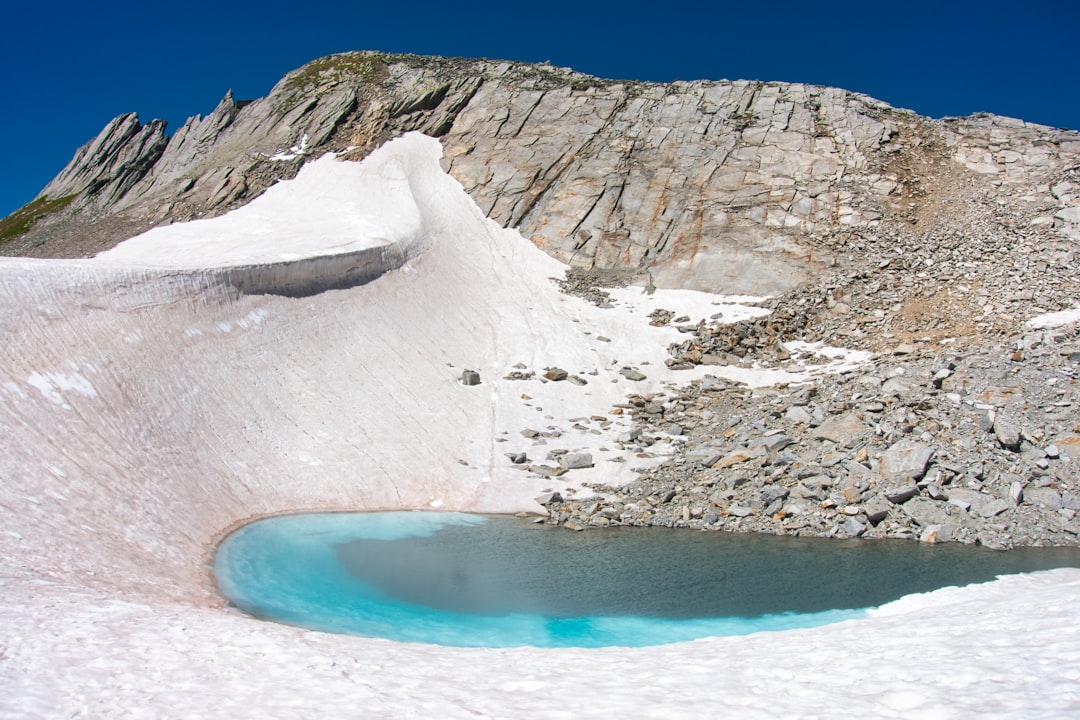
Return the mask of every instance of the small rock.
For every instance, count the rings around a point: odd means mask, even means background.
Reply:
[[[1024,494],[1024,488],[1022,483],[1018,481],[1013,481],[1010,486],[1009,497],[1014,505],[1018,505],[1023,502]]]
[[[1063,500],[1062,496],[1056,489],[1049,487],[1035,487],[1023,490],[1023,501],[1033,505],[1037,505],[1051,509],[1059,509],[1063,507]]]
[[[957,507],[966,512],[972,508],[971,503],[966,500],[959,498],[950,498],[948,503]]]
[[[556,382],[566,380],[568,376],[567,371],[557,367],[555,368],[550,368],[541,376],[550,381]]]
[[[769,505],[778,500],[786,499],[789,495],[789,491],[785,488],[773,485],[771,486],[766,486],[761,492],[761,500],[764,505]]]
[[[549,491],[551,492],[546,492],[535,498],[537,503],[544,506],[555,503],[562,502],[563,499],[561,495],[558,491]]]
[[[912,484],[907,486],[895,487],[887,488],[883,493],[885,498],[890,502],[894,504],[902,504],[919,494],[919,490],[917,484]]]
[[[864,534],[868,528],[864,525],[854,518],[850,518],[841,525],[841,528],[851,537],[858,537]]]
[[[471,386],[479,385],[481,381],[479,372],[470,369],[466,369],[462,371],[461,381],[462,385]]]
[[[847,453],[838,451],[835,451],[824,454],[819,461],[820,467],[831,467],[840,463],[846,459]]]
[[[857,484],[848,484],[841,488],[841,492],[847,502],[854,504],[860,503],[862,501],[863,491]]]
[[[946,505],[921,497],[915,497],[900,507],[907,516],[911,518],[921,527],[945,524],[951,519]]]
[[[779,451],[792,444],[795,441],[790,437],[782,434],[778,434],[763,438],[752,444],[756,447],[760,447],[767,453],[771,453]]]
[[[710,375],[704,375],[700,382],[700,388],[703,392],[724,390],[732,385],[727,380]]]
[[[518,452],[516,453],[506,453],[505,456],[510,459],[513,464],[525,464],[528,460],[526,453],[522,452]]]
[[[530,465],[528,470],[542,477],[559,477],[567,472],[567,468],[563,467],[553,467],[545,465]]]
[[[637,370],[627,367],[620,369],[620,373],[626,378],[632,381],[643,381],[647,376]]]
[[[927,495],[932,499],[938,501],[948,501],[949,497],[937,483],[932,483],[926,486]]]
[[[829,419],[816,428],[813,434],[813,438],[829,440],[844,447],[854,447],[864,435],[868,432],[867,428],[860,418],[853,411],[839,416]]]
[[[1009,503],[999,499],[993,499],[983,504],[978,513],[984,518],[990,518],[1000,514],[1008,510],[1010,506]]]
[[[686,456],[688,460],[702,467],[709,468],[716,464],[723,456],[723,453],[708,447],[702,447],[688,452]]]
[[[873,525],[879,524],[889,514],[890,504],[886,499],[880,495],[874,495],[871,499],[863,504],[863,511],[869,522]]]
[[[1020,428],[1012,422],[999,415],[994,419],[993,430],[995,436],[1002,447],[1009,450],[1016,451],[1020,450],[1021,440]]]
[[[591,453],[566,453],[559,458],[559,465],[566,469],[577,469],[593,467],[594,463]]]
[[[910,390],[908,385],[895,378],[891,378],[884,383],[881,388],[881,393],[887,397],[904,397]]]
[[[880,458],[880,472],[888,480],[917,480],[925,474],[928,463],[934,453],[933,449],[925,445],[906,440],[902,440],[889,448]]]
[[[924,528],[919,538],[921,542],[932,544],[940,542],[950,542],[953,538],[953,530],[951,526],[945,525],[929,525]]]
[[[812,423],[813,417],[805,408],[797,406],[789,407],[785,414],[785,419],[789,422],[794,425],[804,424],[808,426]]]
[[[744,449],[734,451],[725,456],[713,465],[713,467],[721,468],[725,468],[746,462],[752,459],[759,457],[763,454],[763,449],[759,446],[752,449]]]

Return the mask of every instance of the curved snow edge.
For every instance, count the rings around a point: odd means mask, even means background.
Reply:
[[[296,298],[310,296],[329,290],[350,288],[368,283],[388,272],[401,268],[415,255],[411,243],[395,243],[390,245],[365,249],[349,253],[311,257],[295,261],[270,264],[256,264],[209,271],[244,295],[269,294]]]
[[[294,179],[279,183],[244,207],[220,217],[152,229],[96,256],[91,262],[100,267],[166,274],[198,274],[221,280],[244,294],[272,294],[297,298],[365,284],[390,271],[398,269],[421,252],[430,232],[429,217],[424,210],[424,183],[443,172],[439,164],[443,149],[438,141],[414,132],[372,152],[361,164],[339,160],[331,153],[305,165]]]

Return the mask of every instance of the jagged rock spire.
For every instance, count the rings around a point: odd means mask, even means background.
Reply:
[[[95,138],[80,149],[61,173],[43,189],[41,196],[55,197],[79,195],[94,199],[99,206],[107,207],[121,199],[130,188],[142,179],[162,154],[168,141],[165,134],[166,122],[155,119],[145,125],[141,124],[135,113],[127,113],[114,118]]]

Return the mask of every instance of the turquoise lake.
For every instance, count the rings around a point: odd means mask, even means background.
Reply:
[[[1080,565],[1080,551],[1074,548],[1031,549],[996,552],[977,547],[896,541],[846,541],[656,528],[606,528],[577,533],[515,517],[423,512],[321,513],[272,517],[248,524],[226,538],[215,555],[215,571],[220,590],[234,605],[255,617],[324,631],[462,647],[583,647],[656,645],[706,637],[808,627],[862,617],[867,610],[905,595],[995,579],[998,575]]]

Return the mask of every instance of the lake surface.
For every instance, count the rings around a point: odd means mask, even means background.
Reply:
[[[1000,552],[956,544],[934,545],[900,541],[846,541],[656,528],[606,528],[577,533],[512,517],[451,513],[393,512],[385,513],[323,513],[272,517],[248,524],[225,539],[214,558],[219,587],[232,603],[255,617],[320,630],[444,645],[502,647],[527,645],[554,647],[644,646],[715,636],[814,626],[864,616],[865,610],[913,593],[991,580],[998,575],[1080,565],[1080,550],[1073,548],[1028,549]]]

